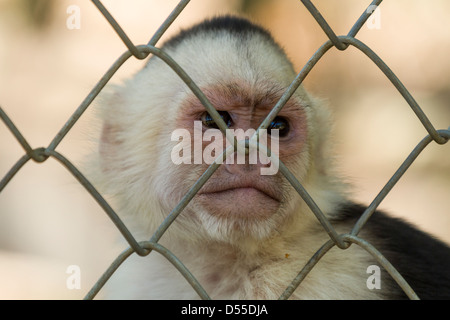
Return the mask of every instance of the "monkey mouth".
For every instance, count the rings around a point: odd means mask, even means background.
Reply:
[[[199,196],[203,195],[212,196],[225,196],[236,197],[236,200],[241,197],[244,201],[246,197],[249,200],[253,198],[264,196],[274,201],[279,202],[281,201],[281,197],[275,189],[269,184],[265,182],[243,181],[232,183],[223,183],[220,181],[212,181],[213,183],[205,185],[198,194]]]
[[[232,222],[234,218],[239,220],[238,226],[242,222],[248,223],[261,221],[269,218],[277,212],[281,204],[281,197],[274,187],[269,184],[260,182],[254,183],[250,182],[228,183],[224,183],[217,179],[218,181],[205,185],[196,196],[196,200],[207,213],[218,218],[222,218]]]

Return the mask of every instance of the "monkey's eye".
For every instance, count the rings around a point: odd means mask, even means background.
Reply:
[[[219,128],[213,119],[209,114],[210,113],[204,113],[201,118],[201,120],[204,126],[208,128],[213,128],[217,129]],[[232,119],[229,113],[225,111],[218,111],[219,114],[227,126],[228,127],[230,127],[232,123]]]
[[[278,129],[279,131],[279,137],[285,137],[289,133],[290,129],[288,121],[285,118],[281,117],[275,117],[275,118],[271,123],[268,128],[270,134],[271,131],[270,130],[274,129]]]

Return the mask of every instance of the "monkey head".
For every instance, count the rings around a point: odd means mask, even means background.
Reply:
[[[205,156],[218,157],[217,147],[226,147],[226,138],[198,98],[170,67],[157,56],[152,56],[144,68],[121,86],[117,86],[102,102],[103,131],[100,141],[100,167],[98,173],[107,191],[117,199],[120,207],[118,211],[139,221],[139,225],[151,233],[173,209],[208,167]],[[221,17],[208,20],[182,32],[167,41],[162,48],[192,79],[219,113],[229,129],[246,131],[258,128],[296,76],[293,66],[284,52],[267,31],[242,18]],[[250,163],[248,154],[243,164],[236,161],[238,153],[233,153],[228,156],[195,196],[169,229],[172,236],[189,239],[212,239],[233,243],[251,239],[268,239],[276,232],[292,232],[293,236],[308,226],[313,216],[301,198],[278,170],[266,175],[261,174],[261,169],[271,165],[260,160]],[[305,187],[326,211],[338,198],[337,186],[333,182],[328,168],[329,156],[325,151],[330,123],[327,110],[300,86],[269,125],[267,145],[272,146],[276,129],[277,156]],[[174,149],[176,155],[182,155],[182,161],[173,161]],[[174,132],[183,132],[178,138],[173,139]]]

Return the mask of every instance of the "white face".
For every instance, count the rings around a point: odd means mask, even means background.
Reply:
[[[209,234],[222,239],[251,235],[258,238],[266,236],[283,221],[286,215],[287,203],[291,197],[292,186],[287,185],[280,172],[275,169],[274,174],[262,174],[261,167],[271,167],[272,163],[251,162],[247,155],[242,163],[237,163],[237,154],[234,153],[218,168],[193,199],[185,214],[199,220]],[[201,89],[218,112],[228,127],[236,132],[239,128],[244,132],[258,127],[282,95],[285,89],[268,81],[257,85],[251,85],[242,80],[237,80],[232,83],[211,85]],[[297,164],[303,157],[307,137],[306,116],[304,106],[293,96],[268,127],[267,146],[273,145],[271,130],[276,128],[278,137],[278,158],[286,164]],[[189,133],[188,147],[192,150],[201,146],[201,151],[219,149],[210,147],[219,141],[225,145],[226,138],[209,141],[202,138],[202,134],[216,128],[216,135],[221,135],[216,124],[201,103],[192,94],[182,101],[175,123],[175,127]],[[191,159],[171,170],[173,186],[171,193],[180,195],[187,191],[208,167],[208,163],[194,164],[194,152]],[[196,132],[195,123],[201,123],[201,133]]]
[[[184,130],[191,138],[189,142],[191,149],[200,147],[201,152],[210,151],[219,141],[203,139],[203,135],[217,126],[201,103],[173,71],[155,57],[148,65],[122,88],[108,107],[102,142],[109,183],[123,204],[123,211],[139,213],[141,222],[148,223],[153,231],[182,198],[209,166],[205,161],[177,164],[172,161],[171,152],[178,142],[171,141],[171,135],[176,130]],[[221,116],[230,129],[247,131],[258,127],[281,97],[295,76],[290,64],[277,48],[255,38],[254,51],[237,43],[240,39],[214,37],[208,39],[200,38],[181,45],[169,53],[191,77]],[[176,221],[176,225],[189,232],[205,233],[211,237],[231,241],[245,237],[260,238],[268,236],[291,216],[299,200],[298,196],[279,171],[263,175],[261,169],[270,167],[272,163],[250,162],[247,156],[243,164],[225,162],[216,170]],[[299,88],[268,127],[267,147],[274,145],[270,129],[278,129],[277,156],[299,179],[305,178],[310,168],[310,124],[311,103],[303,89]],[[202,47],[201,54],[186,57],[185,51],[196,51]],[[200,124],[200,138],[195,132],[195,123]]]

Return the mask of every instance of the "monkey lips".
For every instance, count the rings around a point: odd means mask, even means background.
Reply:
[[[276,187],[276,181],[271,177],[258,176],[256,179],[213,179],[205,184],[196,197],[196,201],[212,215],[221,218],[226,218],[261,219],[267,219],[277,211],[280,205],[281,199],[281,193]]]

